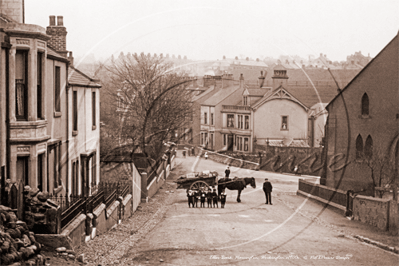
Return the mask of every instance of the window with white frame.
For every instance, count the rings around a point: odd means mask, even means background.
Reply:
[[[281,125],[281,130],[288,130],[288,116],[282,116]]]
[[[248,148],[249,140],[248,138],[244,138],[244,151],[248,151],[249,149],[248,150],[249,146]]]
[[[234,128],[234,114],[227,114],[227,127]]]
[[[249,116],[245,116],[245,129],[249,129]]]

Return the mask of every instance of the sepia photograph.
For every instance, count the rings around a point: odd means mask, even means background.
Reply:
[[[118,265],[338,265],[399,265],[399,2],[394,0],[339,0],[333,1],[295,0],[146,0],[0,0],[0,265],[24,266],[29,265],[86,265],[95,266]]]

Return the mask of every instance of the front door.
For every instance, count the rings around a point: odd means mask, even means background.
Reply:
[[[233,146],[234,144],[233,139],[234,139],[232,134],[231,134],[229,135],[228,136],[228,146],[227,150],[229,151],[233,151]]]

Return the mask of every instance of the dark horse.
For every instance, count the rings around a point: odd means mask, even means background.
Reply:
[[[236,177],[233,179],[223,178],[218,181],[218,192],[219,198],[221,193],[226,187],[230,190],[238,190],[237,202],[241,202],[240,197],[241,191],[249,184],[254,188],[256,188],[256,184],[255,179],[254,177],[238,178]]]

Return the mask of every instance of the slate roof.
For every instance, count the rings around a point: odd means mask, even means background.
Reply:
[[[47,46],[47,57],[52,58],[56,60],[59,60],[65,62],[69,62],[69,60],[63,56],[57,53],[54,49],[49,46]]]
[[[269,90],[269,88],[249,88],[247,89],[249,93],[248,97],[249,96],[264,96]]]
[[[316,86],[315,87],[309,86],[290,86],[284,87],[288,92],[309,108],[318,103],[327,103],[331,101],[338,93],[336,86],[328,85]]]
[[[72,85],[87,87],[100,88],[101,86],[98,80],[91,78],[79,70],[73,67],[74,66],[69,66],[68,73],[68,82],[71,86]]]
[[[306,68],[304,69],[287,69],[288,83],[291,84],[310,84],[311,80],[315,85],[326,84],[335,85],[335,81],[327,69],[315,68]],[[331,69],[331,72],[341,89],[347,85],[362,69],[357,68],[355,69]],[[268,86],[272,85],[272,77],[274,74],[274,69],[268,69],[267,74],[265,81],[264,86]]]
[[[221,89],[211,97],[201,104],[211,106],[215,106],[221,102],[229,96],[235,91],[241,88],[240,87],[239,85],[231,86],[224,88]]]
[[[213,85],[211,86],[206,90],[198,95],[194,96],[192,100],[194,102],[198,101],[203,97],[215,91],[215,86]]]

